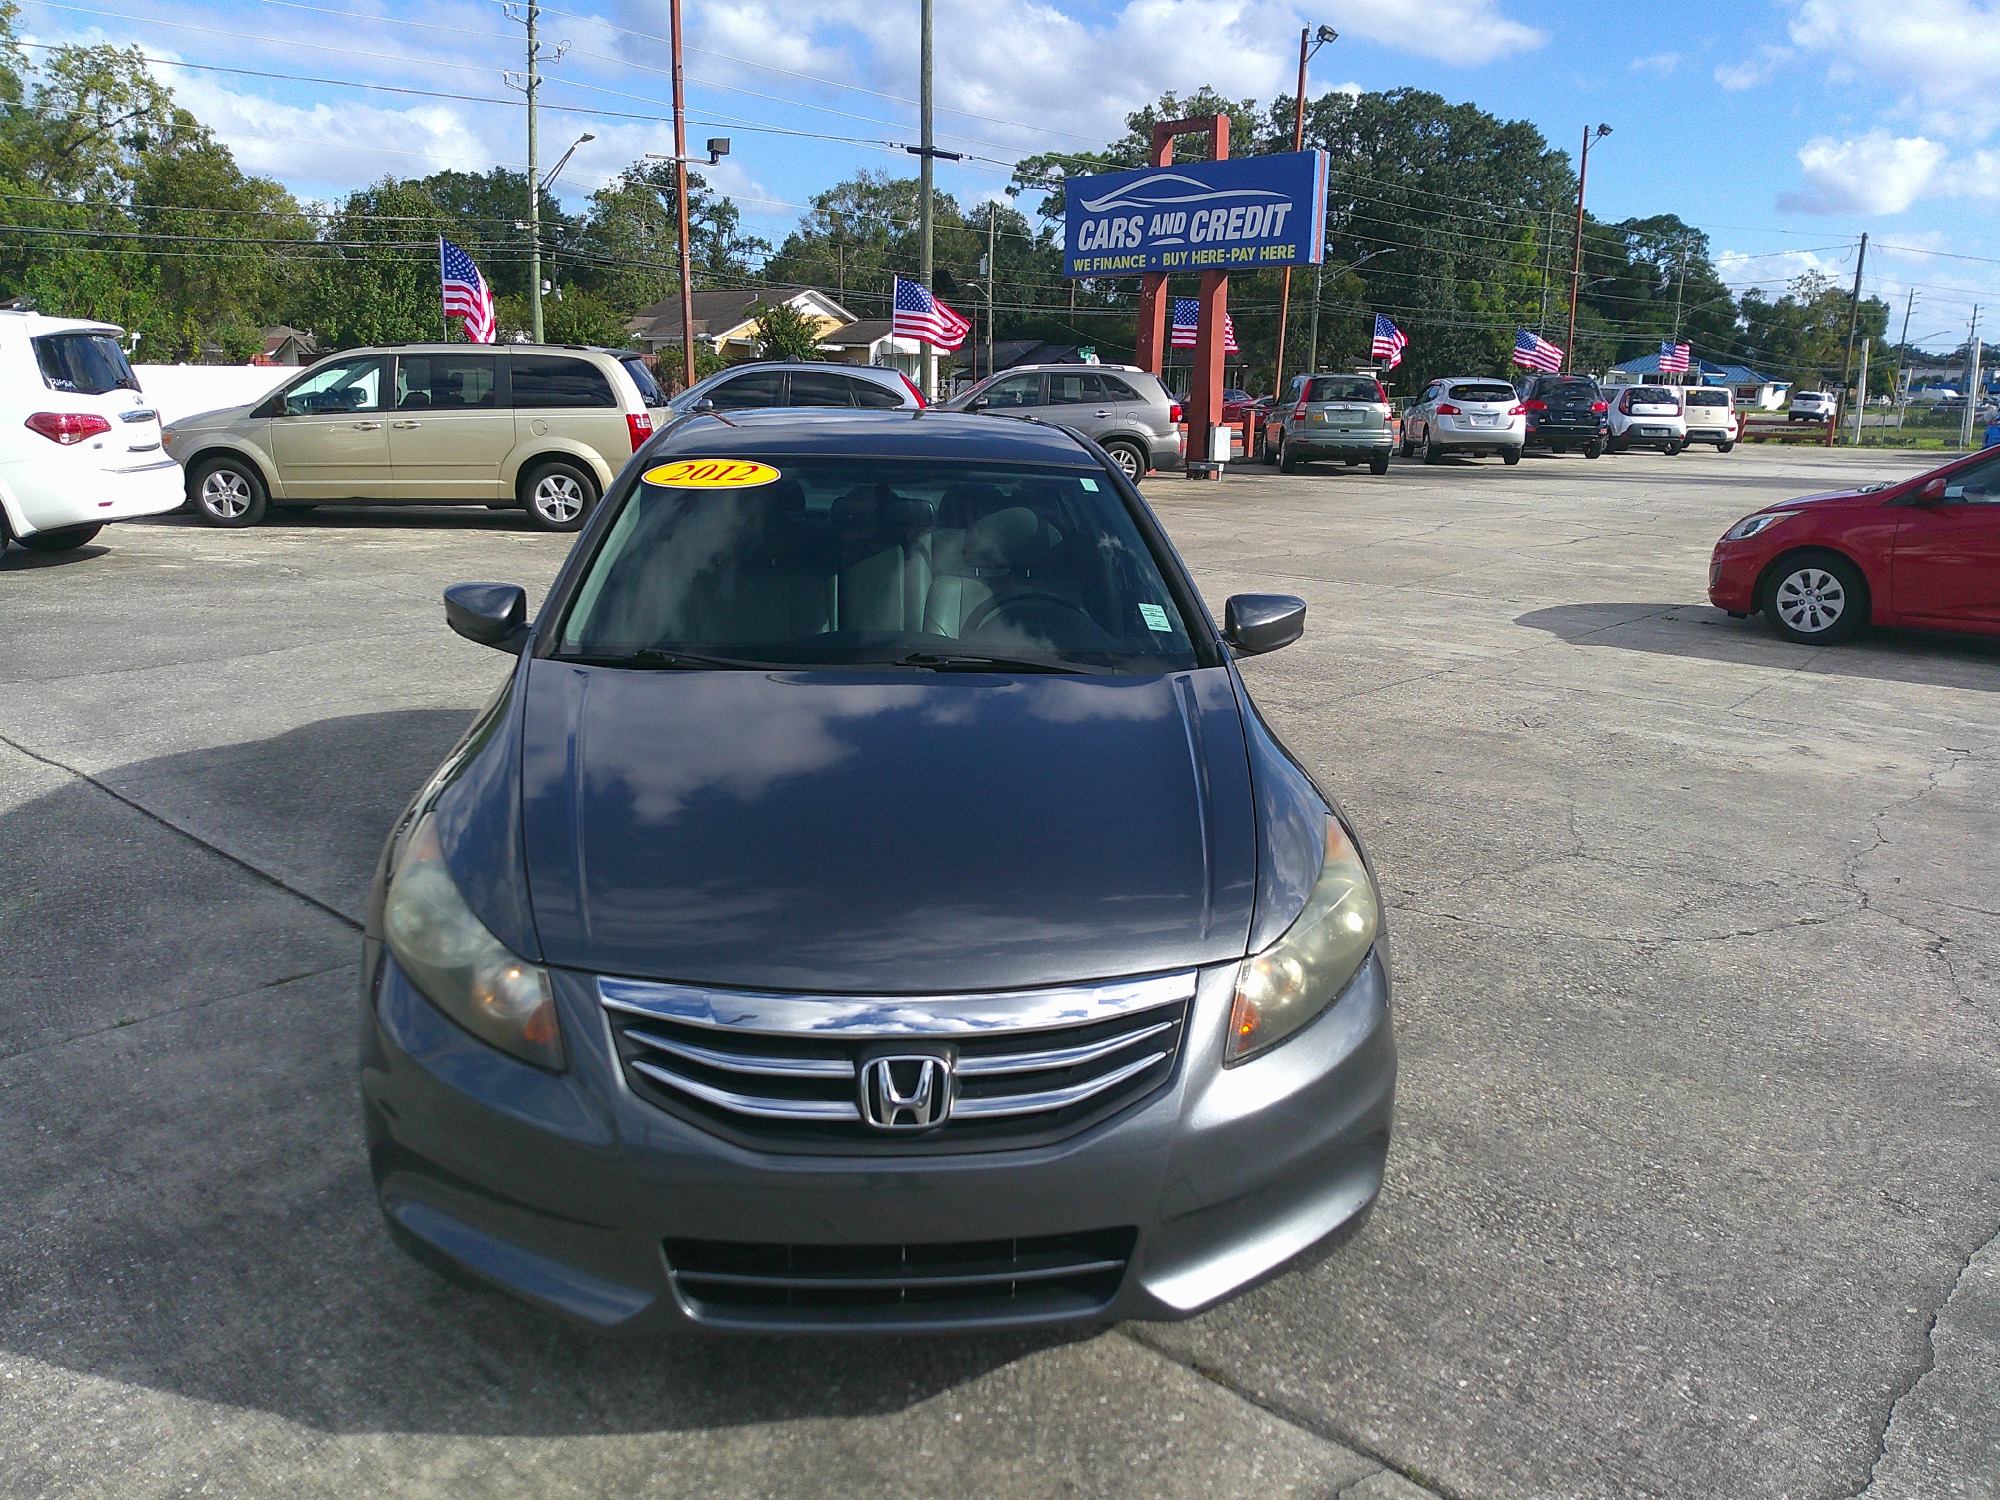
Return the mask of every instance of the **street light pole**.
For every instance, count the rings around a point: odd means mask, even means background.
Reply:
[[[1897,424],[1899,431],[1903,427],[1906,410],[1909,378],[1907,360],[1908,332],[1916,291],[1913,286],[1909,292],[1906,302],[1906,313],[1898,345]]]
[[[1589,151],[1594,139],[1601,139],[1611,133],[1611,127],[1601,122],[1596,128],[1594,138],[1589,126],[1585,127],[1579,167],[1579,184],[1573,246],[1573,263],[1569,310],[1568,331],[1564,348],[1565,368],[1574,368],[1577,312],[1580,281],[1585,195]]]

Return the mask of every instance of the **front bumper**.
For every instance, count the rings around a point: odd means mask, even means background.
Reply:
[[[1226,1071],[1219,1065],[1235,966],[1202,971],[1175,1071],[1160,1089],[1103,1123],[1047,1147],[931,1156],[805,1156],[746,1149],[645,1103],[628,1089],[589,980],[558,972],[556,989],[572,1065],[558,1076],[521,1064],[473,1039],[431,1006],[371,942],[361,1081],[371,1160],[382,1208],[402,1241],[590,1329],[638,1334],[702,1328],[742,1331],[944,1330],[1076,1321],[1185,1318],[1252,1285],[1358,1221],[1381,1190],[1397,1068],[1388,1007],[1390,980],[1379,949],[1326,1013],[1272,1052]],[[822,1247],[1001,1241],[1115,1230],[1136,1232],[1125,1269],[1109,1296],[1084,1309],[880,1307],[850,1316],[776,1308],[721,1313],[690,1298],[672,1277],[664,1244],[669,1238]]]
[[[1766,549],[1746,547],[1743,543],[1717,543],[1712,553],[1708,579],[1708,594],[1711,604],[1730,613],[1741,615],[1754,613],[1758,606],[1756,595],[1757,582],[1768,556]]]

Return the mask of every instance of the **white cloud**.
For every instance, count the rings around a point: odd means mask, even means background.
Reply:
[[[1685,59],[1684,54],[1677,52],[1664,52],[1633,59],[1630,66],[1633,71],[1653,71],[1665,76],[1673,74]]]
[[[1768,82],[1776,72],[1791,56],[1790,50],[1782,47],[1767,44],[1760,47],[1752,57],[1735,62],[1718,65],[1714,72],[1715,79],[1723,88],[1735,91],[1745,90]]]
[[[1827,58],[1830,67],[1853,77],[1871,78],[1893,90],[1916,110],[1926,130],[1935,134],[1981,139],[2000,126],[2000,0],[1792,0],[1791,40],[1802,51]]]
[[[1895,137],[1880,129],[1844,142],[1824,135],[1810,140],[1798,152],[1806,191],[1781,195],[1777,203],[1782,211],[1799,213],[1885,215],[1899,213],[1930,191],[1948,157],[1947,147],[1924,137]]]

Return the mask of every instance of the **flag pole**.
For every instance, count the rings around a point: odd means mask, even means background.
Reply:
[[[444,258],[445,238],[440,234],[439,241],[440,273],[440,318],[444,342],[450,342],[450,333],[448,315],[444,303]]]

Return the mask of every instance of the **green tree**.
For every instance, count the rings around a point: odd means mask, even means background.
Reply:
[[[373,187],[350,194],[325,222],[316,252],[296,270],[290,296],[300,325],[312,330],[323,350],[375,344],[438,339],[444,335],[437,240],[457,229],[420,184],[387,178]]]
[[[626,317],[675,293],[678,285],[678,225],[672,163],[641,161],[629,165],[614,181],[593,193],[582,221],[557,256],[572,277]],[[751,275],[752,263],[770,248],[763,240],[741,233],[739,212],[733,202],[710,191],[699,173],[688,173],[690,253],[696,285],[742,285]]]
[[[759,299],[750,310],[758,323],[756,347],[757,357],[770,360],[805,361],[820,359],[820,321],[782,300]]]

